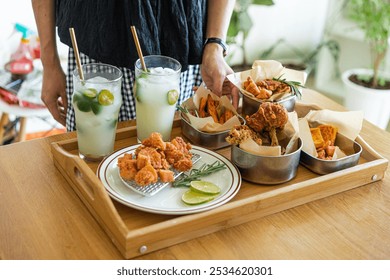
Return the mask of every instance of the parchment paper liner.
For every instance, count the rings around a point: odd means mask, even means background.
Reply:
[[[363,121],[363,111],[344,111],[346,112],[327,110],[329,109],[322,109],[320,110],[311,110],[299,120],[299,128],[300,138],[302,139],[303,143],[302,151],[316,158],[317,158],[317,153],[310,131],[310,127],[316,127],[321,124],[327,124],[336,126],[338,128],[338,132],[351,140],[350,145],[352,146],[344,150],[349,150],[353,151],[353,142],[359,134],[361,130]],[[339,159],[348,156],[338,148],[337,147],[332,160]],[[297,103],[296,106],[296,110],[300,116],[299,111],[305,111],[305,104]]]
[[[188,110],[195,109],[199,109],[200,98],[205,97],[206,99],[209,93],[211,96],[214,100],[219,100],[221,105],[228,109],[230,109],[235,115],[223,124],[216,123],[211,116],[204,118],[200,118],[195,116],[190,113],[184,113],[192,126],[200,131],[211,133],[215,132],[228,131],[236,125],[240,125],[241,123],[237,115],[238,114],[236,110],[233,106],[227,96],[222,96],[221,98],[214,94],[209,90],[205,88],[203,83],[198,89],[193,97],[186,100],[181,106],[187,108]]]

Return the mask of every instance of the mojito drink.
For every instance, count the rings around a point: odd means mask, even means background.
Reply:
[[[158,56],[145,56],[145,62],[147,66],[147,71],[144,71],[136,66],[136,84],[135,89],[136,105],[137,137],[139,141],[149,137],[152,132],[160,132],[164,141],[169,141],[170,139],[173,121],[180,89],[180,73],[181,67],[180,63],[173,59],[168,57]]]
[[[122,103],[121,92],[121,84],[122,72],[117,68],[109,65],[101,64],[90,64],[83,65],[85,80],[81,81],[78,76],[78,72],[74,74],[74,91],[72,101],[75,113],[79,153],[81,157],[87,160],[96,161],[100,160],[112,152],[113,152],[119,110]]]

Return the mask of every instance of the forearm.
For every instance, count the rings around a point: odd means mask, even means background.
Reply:
[[[41,59],[44,67],[49,65],[49,67],[54,65],[58,66],[60,63],[57,48],[56,40],[55,17],[55,0],[32,0],[32,6],[34,14],[40,40],[41,52]]]
[[[235,4],[235,0],[210,0],[208,3],[208,12],[207,23],[206,38],[212,37],[216,37],[225,40],[232,12]]]

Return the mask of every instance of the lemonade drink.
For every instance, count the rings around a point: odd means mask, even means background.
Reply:
[[[135,63],[136,83],[135,87],[136,107],[137,135],[139,142],[148,137],[153,132],[160,132],[164,141],[169,141],[171,134],[173,120],[180,89],[180,74],[181,66],[179,62],[171,58],[162,56],[145,56],[145,63],[148,71],[143,70],[139,60]]]
[[[84,74],[84,81],[81,81],[76,70],[73,75],[74,87],[74,91],[72,101],[75,113],[77,134],[79,153],[81,157],[87,160],[96,161],[100,160],[112,152],[114,147],[117,122],[120,107],[122,103],[121,92],[121,83],[122,73],[118,68],[104,64],[88,64],[82,66]]]

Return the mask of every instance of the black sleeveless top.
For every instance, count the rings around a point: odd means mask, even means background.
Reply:
[[[188,64],[201,64],[202,46],[205,38],[207,14],[207,0],[56,0],[56,23],[61,42],[72,47],[69,31],[70,26],[74,28],[77,40],[79,51],[98,61],[123,67],[134,69],[134,63],[138,59],[138,55],[130,28],[131,24],[135,26],[144,56],[151,54],[160,54],[176,58],[182,65],[182,71],[186,71]]]

